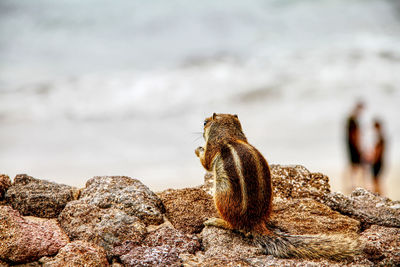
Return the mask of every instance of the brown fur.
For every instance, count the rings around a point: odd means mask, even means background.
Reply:
[[[215,185],[214,202],[221,218],[212,218],[204,224],[230,229],[236,229],[255,236],[254,240],[264,248],[266,253],[281,257],[296,257],[313,258],[324,257],[339,259],[353,255],[358,249],[359,245],[357,240],[352,240],[339,236],[294,236],[278,234],[273,227],[267,226],[272,204],[272,190],[270,170],[267,162],[259,151],[247,142],[237,115],[219,114],[214,113],[212,117],[206,118],[204,126],[204,137],[206,141],[205,147],[199,147],[195,151],[205,169],[214,172]]]

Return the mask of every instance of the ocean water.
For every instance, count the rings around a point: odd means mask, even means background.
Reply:
[[[259,149],[271,164],[302,164],[311,171],[326,173],[330,178],[334,190],[344,190],[342,179],[347,165],[344,137],[345,120],[357,100],[362,99],[367,105],[362,117],[363,143],[366,152],[372,148],[372,118],[382,118],[388,145],[386,164],[383,175],[385,194],[395,199],[400,199],[400,62],[400,9],[397,1],[357,0],[182,1],[90,1],[58,0],[18,1],[4,0],[0,2],[0,172],[13,176],[18,173],[27,173],[32,176],[81,187],[93,175],[125,175],[137,178],[154,190],[192,186],[202,184],[204,172],[193,150],[204,143],[201,133],[204,118],[215,112],[238,114],[249,141]]]

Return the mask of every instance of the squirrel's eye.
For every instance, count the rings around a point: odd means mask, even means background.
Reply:
[[[207,122],[208,121],[204,121],[204,126],[206,126]]]

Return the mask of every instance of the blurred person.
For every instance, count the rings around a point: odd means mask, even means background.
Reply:
[[[369,156],[368,160],[371,166],[372,177],[373,181],[373,190],[377,193],[381,195],[382,191],[380,183],[380,177],[382,168],[384,165],[385,140],[383,133],[382,124],[378,119],[374,120],[375,139],[375,143],[373,148]]]
[[[361,146],[361,135],[359,123],[359,119],[360,115],[364,108],[364,103],[358,102],[354,108],[351,114],[347,120],[346,131],[347,129],[347,134],[346,138],[348,151],[350,162],[350,181],[351,187],[350,191],[354,189],[357,185],[365,187],[364,174],[363,160],[363,156]],[[361,183],[357,183],[358,178],[361,178]],[[349,185],[348,181],[346,184]]]

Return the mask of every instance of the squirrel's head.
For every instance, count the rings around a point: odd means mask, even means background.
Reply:
[[[208,140],[225,141],[239,139],[245,141],[247,141],[245,136],[242,130],[241,124],[239,120],[237,115],[225,114],[218,114],[214,113],[211,117],[206,118],[204,122],[204,131],[203,136],[206,142],[210,141]]]

